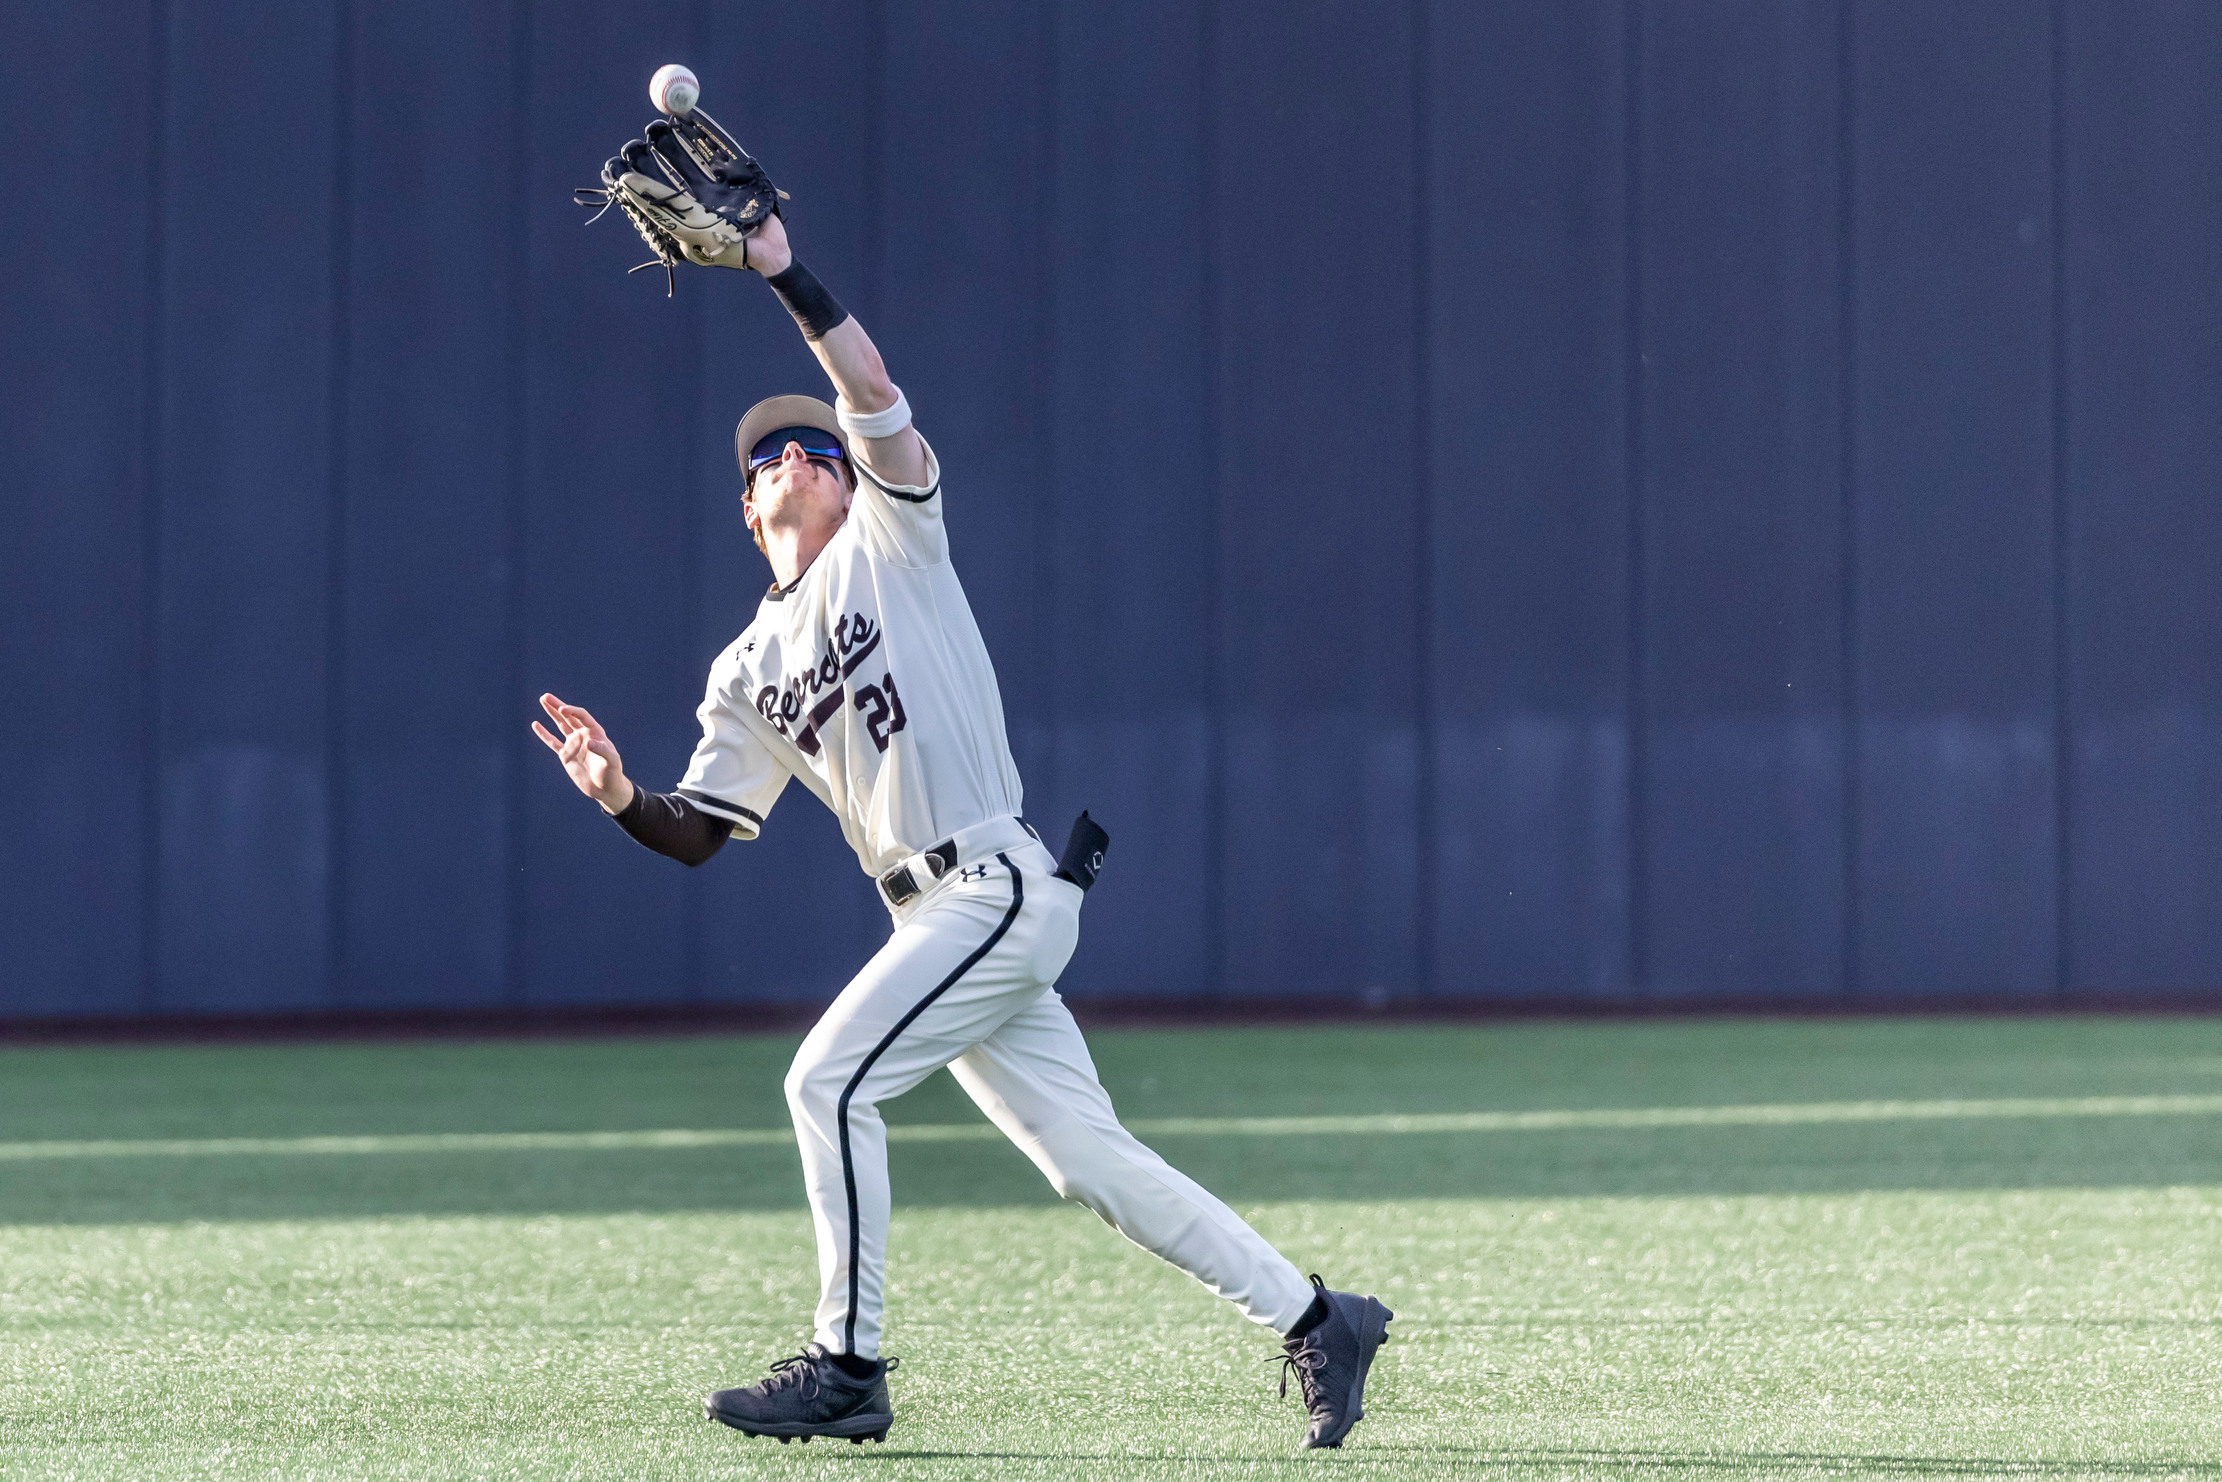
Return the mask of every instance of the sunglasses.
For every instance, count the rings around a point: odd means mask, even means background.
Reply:
[[[753,447],[746,462],[746,471],[751,475],[766,465],[779,461],[788,443],[798,443],[807,457],[845,461],[845,455],[838,439],[830,433],[811,427],[792,426],[776,430],[761,438]]]

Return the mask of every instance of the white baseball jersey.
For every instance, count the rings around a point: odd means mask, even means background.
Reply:
[[[881,1101],[901,1094],[945,1064],[991,1119],[1043,1170],[1057,1189],[1236,1304],[1252,1320],[1285,1332],[1314,1300],[1302,1274],[1233,1212],[1121,1129],[1070,1013],[1053,987],[1076,945],[1082,888],[1053,874],[1055,859],[1014,821],[1022,801],[992,666],[948,557],[937,464],[929,448],[924,488],[892,487],[863,474],[846,523],[792,589],[769,593],[752,623],[714,665],[700,710],[703,734],[679,792],[752,838],[791,776],[832,807],[865,870],[874,876],[968,828],[985,831],[980,855],[894,910],[894,931],[805,1040],[784,1083],[804,1163],[821,1279],[816,1340],[834,1352],[876,1355],[881,1337],[886,1240],[891,1202]]]
[[[733,823],[736,838],[753,838],[791,776],[799,779],[834,811],[865,872],[876,877],[965,827],[1021,812],[1022,788],[1006,737],[1003,709],[993,667],[950,560],[935,456],[929,446],[924,487],[884,484],[863,467],[847,521],[792,588],[768,593],[752,623],[713,665],[698,716],[704,733],[677,791],[698,807]]]

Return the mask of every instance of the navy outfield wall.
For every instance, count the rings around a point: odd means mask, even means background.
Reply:
[[[2222,985],[2222,258],[2222,12],[2201,3],[1629,3],[834,3],[741,14],[710,4],[140,3],[0,7],[0,139],[85,180],[72,205],[17,193],[0,215],[1,684],[10,700],[17,790],[0,817],[0,1016],[803,1000],[829,995],[886,929],[831,820],[796,788],[757,842],[690,873],[633,847],[573,790],[525,729],[542,688],[592,706],[649,786],[677,777],[705,668],[767,579],[738,521],[729,428],[756,397],[819,382],[791,324],[752,277],[692,271],[670,301],[615,217],[586,232],[568,194],[644,122],[647,73],[677,57],[790,191],[801,250],[875,333],[945,462],[956,559],[997,660],[1033,818],[1053,829],[1087,805],[1116,839],[1068,985],[1078,995],[1619,1003],[2186,1000]]]

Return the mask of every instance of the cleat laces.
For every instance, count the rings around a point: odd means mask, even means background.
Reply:
[[[1290,1372],[1295,1370],[1303,1399],[1308,1411],[1316,1411],[1320,1403],[1318,1392],[1320,1371],[1326,1367],[1329,1359],[1323,1349],[1309,1345],[1265,1362],[1282,1364],[1278,1396],[1285,1399]]]
[[[770,1376],[758,1387],[767,1395],[789,1388],[797,1388],[804,1398],[813,1398],[820,1388],[816,1373],[816,1362],[808,1352],[777,1360],[771,1367]]]

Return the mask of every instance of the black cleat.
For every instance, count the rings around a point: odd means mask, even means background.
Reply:
[[[769,1378],[751,1386],[716,1391],[705,1399],[706,1416],[752,1436],[777,1437],[783,1444],[799,1438],[806,1443],[814,1436],[841,1437],[860,1444],[866,1439],[884,1441],[893,1418],[885,1378],[900,1360],[887,1359],[869,1379],[854,1379],[844,1372],[821,1345],[813,1342],[799,1355],[776,1362]]]
[[[1387,1340],[1387,1325],[1394,1314],[1374,1297],[1329,1291],[1316,1273],[1310,1279],[1328,1308],[1327,1317],[1303,1336],[1286,1341],[1280,1392],[1285,1398],[1289,1370],[1295,1369],[1311,1420],[1302,1444],[1306,1448],[1338,1448],[1352,1427],[1363,1418],[1362,1396],[1365,1380],[1378,1347]]]

